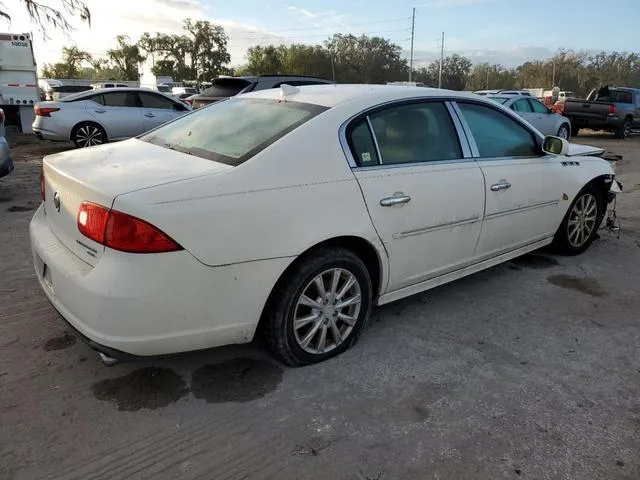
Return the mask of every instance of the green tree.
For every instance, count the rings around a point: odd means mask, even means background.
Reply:
[[[81,20],[89,24],[91,20],[91,14],[84,0],[57,0],[58,7],[51,6],[35,0],[11,0],[12,7],[17,9],[16,2],[26,9],[31,20],[39,26],[40,30],[44,32],[48,26],[65,31],[70,31],[72,27],[68,20],[68,17],[78,16]],[[0,1],[0,17],[4,18],[11,22],[11,11],[5,6],[4,2]]]
[[[52,64],[47,64],[43,67],[42,74],[44,78],[67,78],[72,79],[77,78],[81,78],[81,70],[83,62],[91,64],[93,60],[91,56],[88,52],[80,50],[77,46],[71,45],[62,48],[62,61]]]
[[[516,76],[513,70],[506,69],[500,65],[491,65],[484,63],[473,66],[467,80],[467,89],[472,91],[486,89],[512,89],[516,87]]]
[[[467,78],[471,71],[472,65],[471,61],[467,58],[456,54],[444,58],[442,72],[442,88],[454,90],[463,90],[467,82]],[[418,71],[417,80],[429,85],[437,86],[438,82],[440,66],[440,61],[431,62],[427,68]]]
[[[192,80],[205,81],[210,80],[221,74],[225,74],[230,71],[226,66],[230,60],[230,55],[227,48],[228,38],[223,28],[208,21],[193,21],[187,18],[182,26],[186,33],[182,35],[172,35],[156,32],[153,36],[147,32],[142,35],[138,43],[141,49],[154,57],[158,56],[158,61],[173,61],[173,78],[180,80]],[[170,64],[164,63],[163,69]]]
[[[168,76],[173,77],[175,74],[175,62],[171,60],[157,60],[151,69],[152,73],[157,76]]]
[[[364,35],[358,37],[351,35],[336,34],[325,42],[325,46],[334,59],[336,75],[336,80],[342,83],[358,82],[369,83],[385,83],[389,81],[395,81],[406,78],[408,74],[408,62],[401,56],[402,50],[400,46],[380,37],[371,37]]]
[[[292,44],[294,45],[266,46],[258,46],[249,48],[247,54],[248,62],[241,70],[247,74],[260,75],[269,74],[290,74],[318,76],[328,78],[332,78],[332,73],[330,53],[327,49],[320,45]]]
[[[107,51],[107,56],[113,63],[118,73],[119,80],[139,80],[139,66],[147,58],[141,54],[141,48],[136,44],[130,44],[128,36],[120,35],[115,38],[118,45],[116,49],[111,49]]]

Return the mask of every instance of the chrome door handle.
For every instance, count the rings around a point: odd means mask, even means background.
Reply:
[[[411,199],[411,197],[400,193],[398,194],[394,194],[394,196],[384,198],[380,200],[380,205],[384,207],[388,207],[393,206],[400,205],[408,203]]]
[[[495,192],[498,191],[505,190],[511,187],[511,184],[505,180],[502,180],[498,183],[494,184],[491,186],[491,190]]]

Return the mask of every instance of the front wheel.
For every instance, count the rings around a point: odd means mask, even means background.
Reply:
[[[568,255],[574,255],[579,254],[585,251],[593,241],[596,236],[598,228],[604,216],[604,205],[599,191],[593,186],[589,186],[579,192],[567,212],[554,238],[553,246],[560,253]]]
[[[265,338],[268,349],[283,362],[292,366],[297,366],[320,362],[340,354],[352,345],[364,326],[370,314],[372,302],[372,287],[369,273],[361,259],[350,251],[341,248],[319,250],[294,266],[291,274],[278,285],[267,308],[265,322]]]
[[[74,127],[71,137],[72,142],[74,143],[76,147],[81,148],[89,147],[102,144],[107,142],[107,138],[106,133],[100,125],[90,122],[82,123]]]
[[[557,136],[566,140],[569,140],[570,136],[570,129],[568,125],[566,124],[562,124],[559,128],[557,134]]]

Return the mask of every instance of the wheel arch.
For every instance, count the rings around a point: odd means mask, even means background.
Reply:
[[[292,261],[281,274],[273,286],[266,301],[260,316],[256,332],[260,331],[265,322],[265,317],[275,298],[275,294],[279,289],[280,285],[287,280],[296,266],[303,262],[310,256],[320,249],[328,247],[339,247],[349,250],[361,259],[367,268],[371,278],[373,297],[374,302],[382,292],[382,288],[386,277],[385,260],[382,256],[380,251],[370,242],[362,237],[350,235],[344,235],[325,240],[310,247]]]

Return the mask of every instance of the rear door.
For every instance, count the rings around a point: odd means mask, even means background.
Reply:
[[[479,261],[505,253],[550,237],[554,234],[568,205],[562,202],[564,169],[569,168],[562,165],[562,157],[542,153],[538,139],[533,131],[496,107],[480,103],[460,101],[456,103],[463,124],[467,130],[472,152],[484,174],[486,202],[483,226],[474,258]]]
[[[184,114],[188,108],[179,104],[164,96],[150,92],[139,92],[138,95],[140,101],[143,124],[144,131],[148,131],[173,119]]]
[[[87,106],[88,113],[101,123],[107,131],[107,135],[110,140],[120,139],[132,137],[141,134],[144,130],[141,110],[138,105],[137,93],[133,91],[123,91],[121,92],[110,92],[93,95],[91,99],[94,103]]]
[[[459,268],[470,263],[480,233],[484,202],[484,185],[481,171],[470,155],[468,144],[459,140],[460,126],[455,124],[447,102],[440,100],[403,102],[385,106],[362,115],[349,125],[346,134],[353,158],[354,174],[358,181],[375,227],[384,244],[389,256],[390,274],[387,291],[392,291],[418,283]]]

